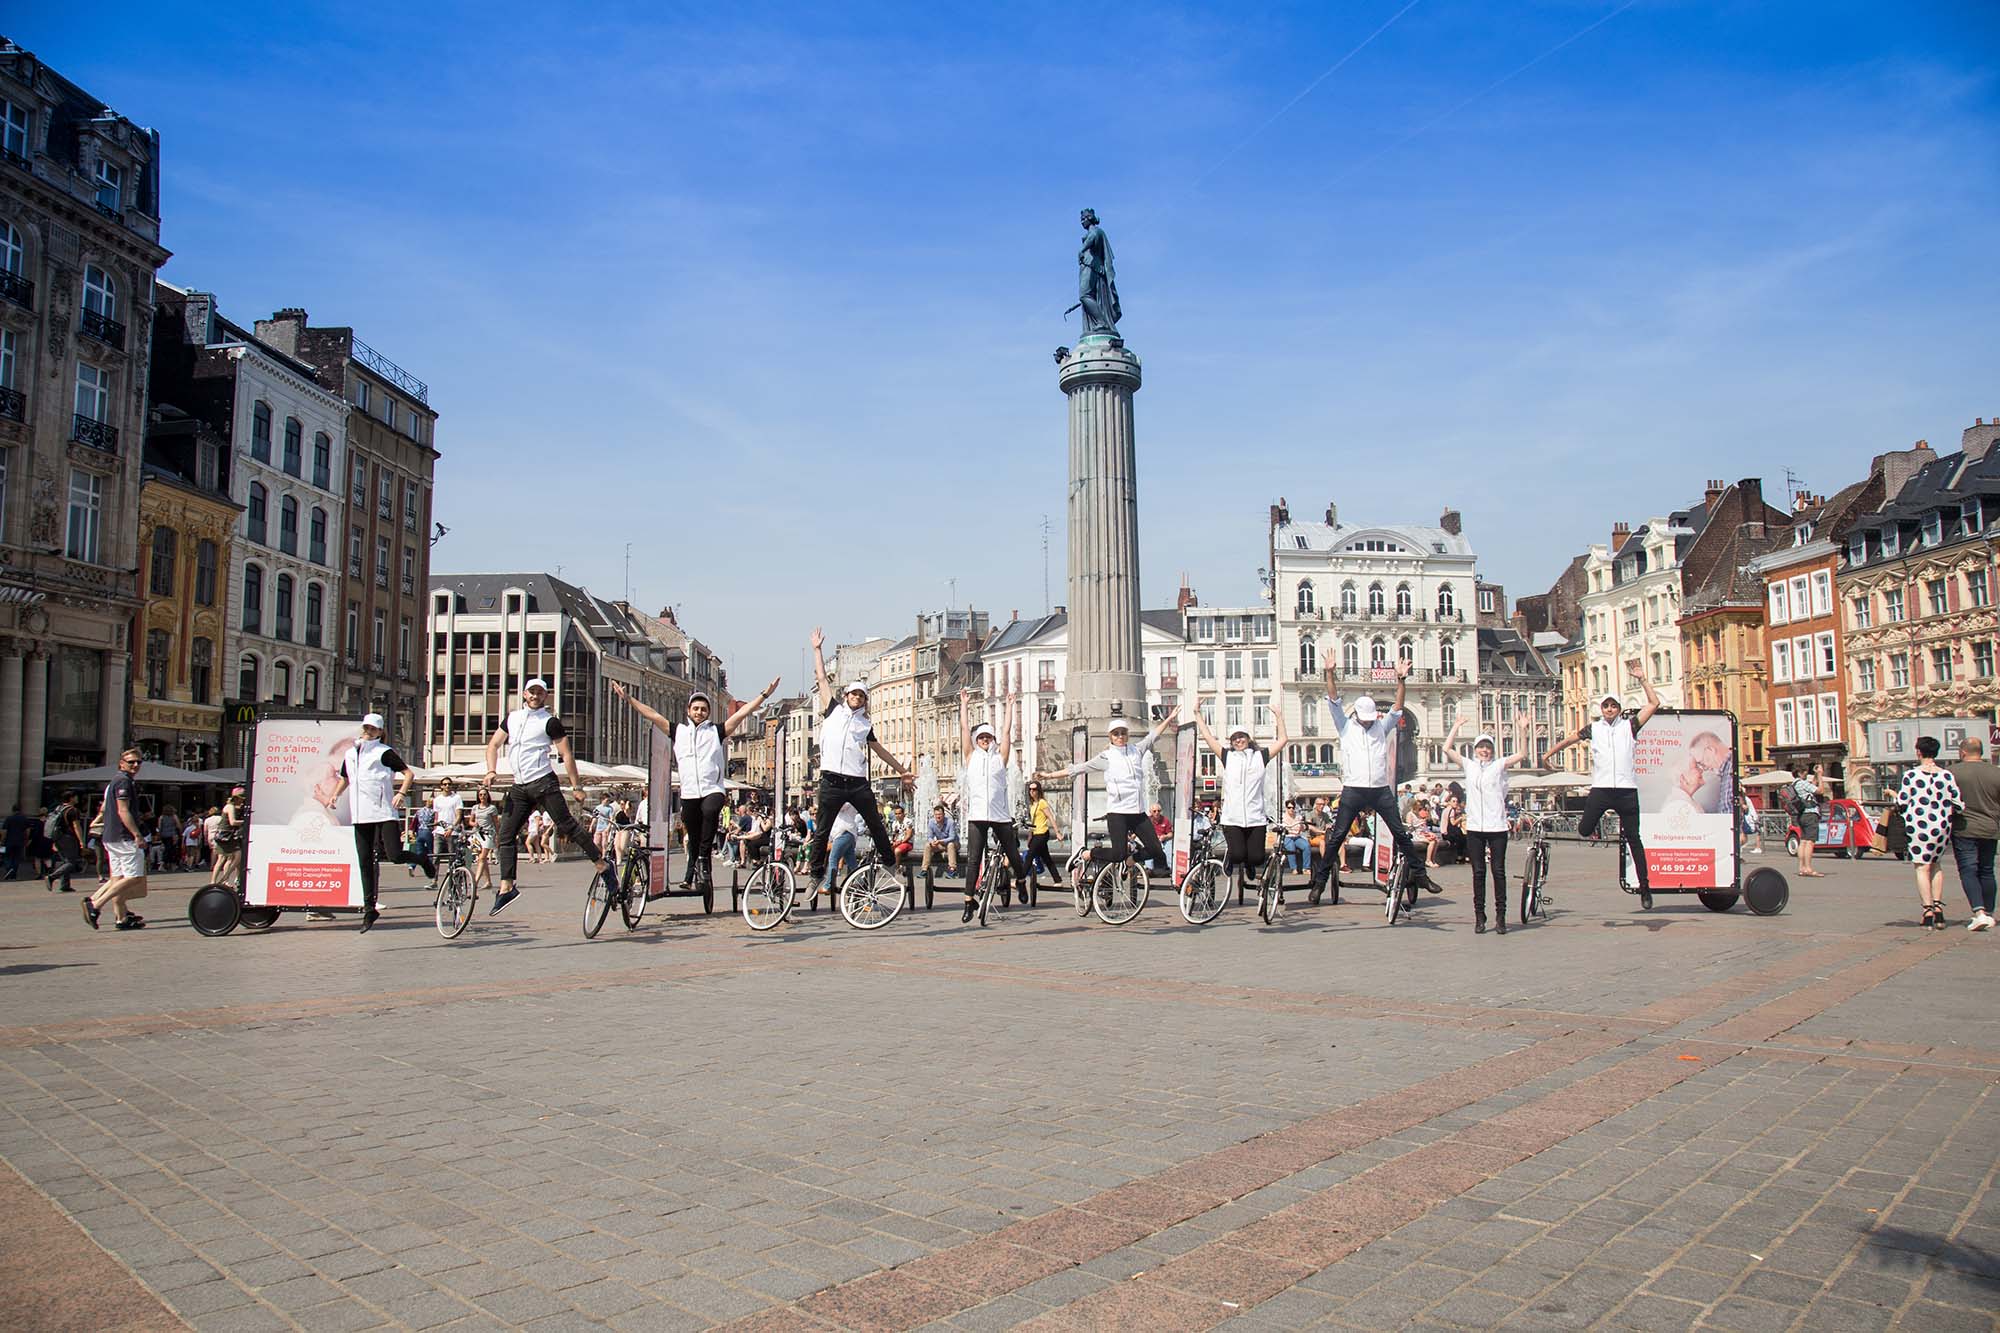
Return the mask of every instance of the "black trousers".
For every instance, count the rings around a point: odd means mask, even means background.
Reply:
[[[688,858],[686,876],[692,877],[698,863],[703,875],[712,882],[712,855],[721,812],[727,796],[722,792],[717,792],[692,800],[681,800],[680,815],[686,833]]]
[[[1636,867],[1636,875],[1641,891],[1647,891],[1649,884],[1645,853],[1640,834],[1640,817],[1638,795],[1636,788],[1610,788],[1592,787],[1587,794],[1578,828],[1579,835],[1588,838],[1596,836],[1602,818],[1608,810],[1618,816],[1621,838]]]
[[[1223,824],[1222,828],[1227,849],[1225,871],[1237,867],[1243,867],[1253,876],[1261,870],[1266,860],[1267,826],[1242,826]]]
[[[404,851],[401,840],[401,820],[388,820],[353,825],[365,907],[372,909],[377,905],[379,886],[379,864],[384,861],[421,866],[428,877],[435,878],[435,864],[415,851]]]
[[[1467,831],[1464,836],[1472,871],[1473,895],[1476,919],[1484,920],[1486,916],[1487,873],[1489,857],[1493,882],[1493,902],[1496,916],[1504,921],[1507,898],[1505,862],[1508,834],[1504,832],[1490,833]]]
[[[1372,811],[1382,818],[1389,830],[1395,846],[1410,864],[1421,870],[1424,859],[1416,850],[1402,822],[1392,787],[1361,787],[1347,786],[1342,789],[1333,822],[1335,831],[1334,846],[1329,848],[1328,860],[1332,868],[1334,884],[1339,882],[1341,848],[1346,834],[1359,814]]]
[[[1140,841],[1142,857],[1153,867],[1153,874],[1170,874],[1163,848],[1147,814],[1130,814],[1108,813],[1106,818],[1111,848],[1114,856],[1122,857],[1130,855],[1130,840],[1135,837]]]
[[[502,804],[497,837],[497,854],[500,878],[510,883],[515,879],[518,835],[529,814],[538,807],[552,818],[558,835],[567,839],[595,864],[603,854],[596,846],[588,830],[576,819],[563,795],[559,779],[552,773],[528,783],[517,783],[508,789]]]
[[[892,839],[881,816],[874,794],[867,778],[822,772],[819,779],[814,830],[809,855],[810,880],[816,884],[824,877],[832,824],[843,805],[851,805],[862,819],[884,864],[894,867],[898,860]]]
[[[1054,861],[1049,848],[1051,835],[1045,833],[1030,835],[1027,860],[1030,874],[1038,864],[1046,870],[1055,885],[1061,886],[1063,882],[1060,866]]]
[[[967,864],[970,868],[966,883],[966,896],[970,898],[976,895],[983,858],[989,836],[1000,844],[1016,877],[1024,877],[1016,827],[1011,821],[969,821],[967,829]]]

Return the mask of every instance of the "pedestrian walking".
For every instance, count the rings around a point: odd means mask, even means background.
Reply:
[[[140,845],[141,827],[137,814],[134,777],[143,762],[140,750],[128,749],[121,753],[118,763],[119,775],[105,785],[102,807],[93,826],[108,864],[109,875],[101,886],[81,902],[85,918],[92,929],[98,929],[102,908],[112,907],[115,929],[127,930],[144,928],[145,919],[129,909],[130,902],[145,897],[148,891],[146,857]]]
[[[52,891],[59,888],[62,893],[74,892],[72,876],[83,873],[83,850],[86,834],[79,793],[74,790],[64,792],[51,815],[54,830],[51,839],[55,847],[56,862],[46,879],[47,887]]]
[[[1922,924],[1940,930],[1946,925],[1942,902],[1942,868],[1939,860],[1950,838],[1953,817],[1965,804],[1954,775],[1936,764],[1942,746],[1936,737],[1920,736],[1916,742],[1920,765],[1905,774],[1896,797],[1907,823],[1909,848],[1922,908]]]
[[[1974,932],[1990,931],[1995,924],[1996,892],[1995,863],[1996,839],[2000,839],[2000,768],[1984,760],[1982,740],[1968,736],[1959,745],[1959,761],[1952,771],[1964,804],[1953,820],[1952,849],[1961,885],[1972,913],[1967,929]]]
[[[1820,832],[1822,811],[1825,801],[1830,798],[1830,788],[1821,765],[1814,763],[1806,773],[1796,778],[1789,788],[1798,832],[1798,874],[1802,877],[1824,877],[1823,873],[1812,869],[1815,849]]]

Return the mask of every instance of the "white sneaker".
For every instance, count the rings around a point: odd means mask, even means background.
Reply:
[[[1967,923],[1967,929],[1974,932],[1991,930],[1995,924],[1994,918],[1981,910]]]

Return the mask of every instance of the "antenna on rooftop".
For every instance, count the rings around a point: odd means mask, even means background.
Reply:
[[[1041,520],[1041,545],[1044,568],[1044,616],[1050,614],[1051,608],[1049,592],[1049,547],[1051,527],[1048,515],[1044,513]]]
[[[1784,469],[1788,502],[1787,507],[1788,511],[1796,511],[1796,498],[1802,488],[1801,484],[1802,478],[1789,466]]]

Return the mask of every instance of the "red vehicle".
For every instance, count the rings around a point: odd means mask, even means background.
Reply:
[[[1878,833],[1867,813],[1857,801],[1834,797],[1823,806],[1820,817],[1819,833],[1814,845],[1816,851],[1831,851],[1835,857],[1845,858],[1852,854],[1857,859],[1872,848],[1878,848]],[[1801,829],[1794,817],[1789,821],[1786,843],[1787,852],[1796,856],[1801,840]]]

